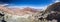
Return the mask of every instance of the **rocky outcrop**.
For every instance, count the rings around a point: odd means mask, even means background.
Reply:
[[[58,3],[55,3],[49,6],[48,7],[43,13],[42,15],[43,17],[42,18],[44,22],[46,19],[46,21],[50,22],[49,21],[53,22],[53,20],[57,20],[54,22],[60,22],[60,2],[56,2]],[[44,20],[44,19],[45,19],[45,20]]]

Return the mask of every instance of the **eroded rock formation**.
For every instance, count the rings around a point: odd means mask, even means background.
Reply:
[[[6,21],[6,22],[40,22],[37,19],[39,18],[36,18],[36,15],[39,16],[37,15],[39,11],[40,12],[39,10],[33,9],[32,8],[17,9],[16,7],[15,9],[10,9],[11,8],[3,7],[3,6],[0,6],[0,10],[1,12],[4,12],[3,14],[5,15],[3,17],[5,22]],[[3,19],[1,21],[3,20]],[[39,13],[40,14],[40,13]]]

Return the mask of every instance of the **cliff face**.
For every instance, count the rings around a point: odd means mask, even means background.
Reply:
[[[49,21],[54,22],[55,21],[55,22],[60,22],[60,2],[55,3],[47,7],[47,9],[45,10],[45,12],[43,12],[42,16],[43,16],[43,18],[46,18],[46,20],[49,22]],[[54,19],[55,19],[55,20]],[[54,21],[53,21],[54,20]],[[56,20],[56,21],[55,20]]]

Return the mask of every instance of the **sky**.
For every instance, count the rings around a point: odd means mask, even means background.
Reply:
[[[30,7],[40,9],[44,9],[42,8],[46,7],[51,4],[55,3],[56,0],[0,0],[0,4],[9,4],[10,7],[13,7],[11,6],[16,7],[21,7],[19,8],[24,7]]]

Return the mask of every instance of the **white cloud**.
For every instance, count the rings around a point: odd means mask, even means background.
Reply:
[[[60,2],[60,0],[55,0],[55,4],[57,2]]]
[[[0,6],[6,6],[10,4],[8,4],[0,4]]]

